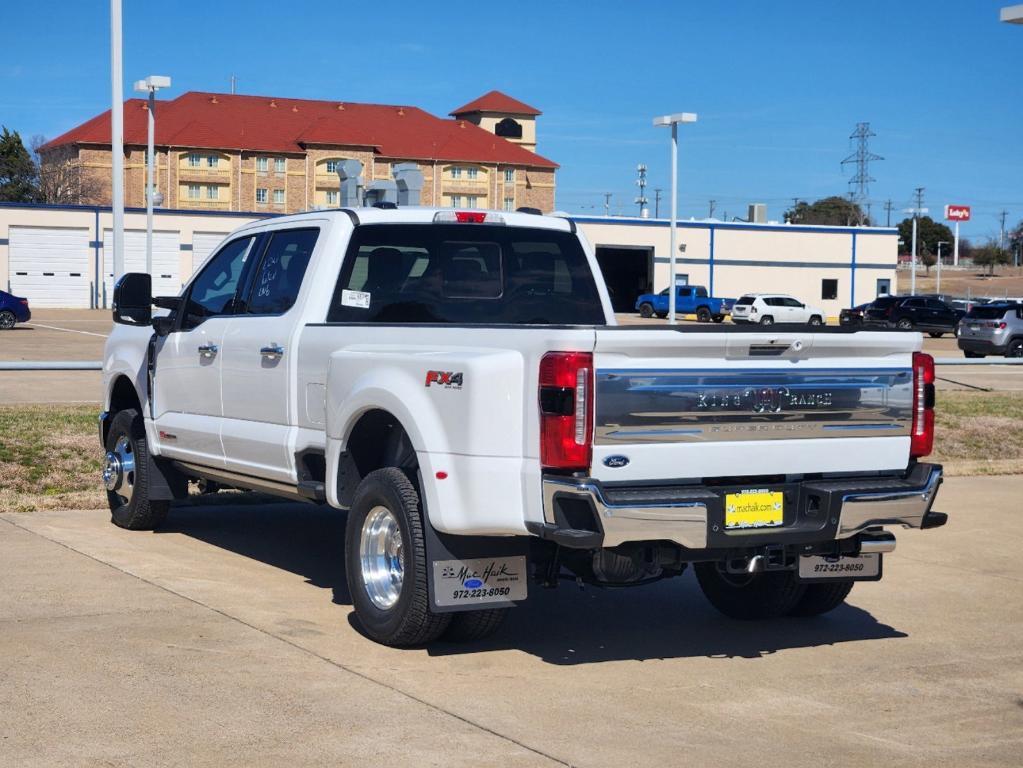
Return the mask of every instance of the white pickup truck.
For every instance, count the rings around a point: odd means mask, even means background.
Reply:
[[[940,466],[919,461],[932,450],[934,368],[916,333],[809,327],[617,327],[592,248],[570,220],[527,213],[416,209],[345,208],[270,219],[239,228],[213,253],[178,297],[152,297],[148,274],[126,274],[114,289],[114,331],[106,344],[100,437],[106,451],[104,474],[114,524],[131,529],[154,529],[190,485],[252,489],[348,510],[343,556],[356,616],[370,638],[396,646],[487,636],[532,589],[555,586],[562,577],[602,586],[638,585],[682,574],[691,563],[705,595],[723,613],[743,619],[818,615],[840,605],[856,581],[880,579],[883,555],[896,547],[888,526],[928,528],[944,525],[947,516],[931,510],[942,475]]]

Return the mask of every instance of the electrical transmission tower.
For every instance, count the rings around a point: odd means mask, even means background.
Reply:
[[[636,183],[639,188],[639,194],[634,201],[639,207],[639,216],[644,217],[648,200],[645,196],[646,178],[647,166],[643,164],[637,165],[638,178]]]
[[[884,158],[869,151],[869,139],[877,135],[871,131],[869,122],[857,123],[856,128],[849,138],[854,141],[855,151],[840,163],[843,168],[849,164],[855,164],[855,173],[849,181],[849,193],[851,201],[858,204],[864,203],[867,199],[869,192],[869,183],[876,180],[870,176],[869,167],[870,162],[883,160]]]

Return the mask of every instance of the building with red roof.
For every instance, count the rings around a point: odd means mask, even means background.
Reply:
[[[550,212],[554,206],[556,163],[536,153],[536,109],[497,91],[492,91],[451,113],[452,119],[439,118],[417,107],[195,92],[156,103],[156,184],[168,209],[286,213],[338,205],[337,163],[348,158],[363,162],[365,183],[390,178],[393,163],[415,162],[424,174],[423,205],[512,209],[526,205]],[[40,150],[44,173],[73,167],[82,181],[81,203],[110,204],[110,114],[108,110],[45,144]],[[147,101],[132,98],[124,104],[125,204],[144,207]]]

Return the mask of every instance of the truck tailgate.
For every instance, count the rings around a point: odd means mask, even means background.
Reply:
[[[598,329],[594,357],[595,374],[593,476],[605,481],[682,480],[819,473],[903,470],[908,465],[912,411],[912,353],[922,347],[919,333],[809,331],[802,329],[743,332],[624,329]]]

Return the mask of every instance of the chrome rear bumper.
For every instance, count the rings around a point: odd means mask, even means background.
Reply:
[[[797,502],[783,527],[724,531],[722,526],[724,489],[701,486],[649,487],[606,486],[592,478],[543,477],[544,525],[533,532],[567,546],[586,548],[596,546],[613,547],[629,541],[671,541],[689,549],[755,546],[768,543],[806,543],[848,538],[878,526],[897,525],[914,529],[943,526],[947,516],[930,511],[943,476],[941,465],[919,464],[903,477],[859,478],[802,482],[786,486]],[[587,507],[600,530],[587,535],[578,527]]]

